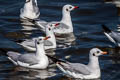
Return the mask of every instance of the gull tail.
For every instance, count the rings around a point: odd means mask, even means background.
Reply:
[[[111,33],[111,30],[104,25],[102,25],[102,27],[104,31],[104,32],[109,33]]]
[[[49,59],[50,58],[54,63],[60,63],[61,62],[66,63],[66,61],[58,59],[54,57],[47,55]]]
[[[9,57],[15,61],[17,61],[18,57],[22,54],[15,52],[10,51],[8,52],[7,53],[8,57]]]

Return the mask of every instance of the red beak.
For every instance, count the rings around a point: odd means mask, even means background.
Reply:
[[[46,40],[50,38],[50,36],[48,36],[43,39]]]
[[[107,52],[102,52],[102,54],[107,54]]]
[[[60,23],[56,23],[55,26],[56,28],[59,24],[60,26]]]
[[[74,6],[74,9],[80,8],[78,6]]]

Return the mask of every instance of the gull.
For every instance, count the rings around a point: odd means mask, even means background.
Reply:
[[[47,56],[53,60],[53,62],[55,62],[57,66],[62,72],[68,76],[73,78],[88,79],[95,79],[100,78],[101,74],[99,63],[99,59],[98,58],[100,55],[107,54],[107,52],[104,52],[97,48],[94,48],[90,50],[89,57],[89,63],[86,65],[79,63],[73,63],[66,61],[62,60],[49,56]]]
[[[116,45],[120,47],[120,33],[110,30],[109,28],[104,25],[102,25],[104,32],[104,33],[110,41],[114,43]]]
[[[26,0],[26,1],[23,8],[21,8],[20,13],[20,18],[23,19],[29,19],[27,18],[31,19],[35,19],[39,18],[40,12],[37,4],[37,0]]]
[[[69,4],[65,5],[64,4],[62,11],[62,17],[61,21],[52,21],[51,23],[60,23],[59,27],[55,28],[54,31],[56,35],[56,33],[60,34],[64,34],[73,32],[73,26],[70,13],[71,11],[78,8],[78,6],[74,6]],[[44,22],[37,19],[38,20],[33,20],[33,21],[37,26],[41,28],[44,33],[45,31],[45,27],[46,23],[50,23],[49,22]]]
[[[58,27],[59,23],[54,24],[52,23],[48,23],[46,26],[46,36],[47,36],[51,37],[49,39],[44,41],[44,44],[45,50],[51,49],[55,49],[56,47],[56,40],[53,30],[55,27]],[[35,42],[36,38],[32,38],[34,39],[23,41],[22,43],[18,43],[21,45],[26,49],[30,51],[36,51],[34,40]],[[38,36],[38,38],[39,38],[39,37]]]
[[[31,53],[21,54],[16,52],[12,52],[12,51],[7,52],[8,58],[9,60],[13,62],[16,66],[20,66],[28,68],[39,69],[43,69],[47,68],[49,63],[48,58],[46,55],[44,48],[44,41],[48,39],[50,37],[42,37],[40,38],[35,40],[36,52],[35,53]]]

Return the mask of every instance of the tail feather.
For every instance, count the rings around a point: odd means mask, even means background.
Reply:
[[[63,62],[66,63],[66,61],[58,59],[54,57],[47,55],[48,57],[49,58],[55,63]]]
[[[108,33],[110,33],[112,31],[104,25],[102,25],[103,30]]]

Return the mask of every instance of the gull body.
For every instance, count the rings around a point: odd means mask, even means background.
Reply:
[[[36,50],[36,52],[34,53],[30,53],[32,54],[28,53],[22,54],[10,51],[7,53],[8,57],[8,59],[14,63],[15,65],[24,67],[28,68],[39,69],[43,69],[47,68],[47,67],[49,63],[48,58],[45,54],[46,54],[44,48],[44,40],[47,40],[49,38],[47,37],[43,38],[43,37],[40,38],[35,40]]]
[[[90,50],[89,57],[89,63],[87,65],[79,63],[71,63],[66,61],[60,60],[57,59],[52,57],[48,56],[49,57],[54,61],[59,69],[68,76],[73,78],[88,79],[93,79],[100,78],[101,74],[99,63],[98,57],[101,55],[106,54],[108,53],[106,52],[104,52],[97,48],[94,48]]]
[[[53,24],[54,23],[50,23],[46,25],[46,36],[47,36],[51,37],[49,39],[44,41],[44,44],[45,50],[51,49],[55,49],[56,47],[56,39],[54,34],[53,29],[59,25],[59,23]],[[24,41],[21,43],[19,44],[21,45],[26,49],[30,51],[35,51],[36,50],[35,47],[35,43],[34,42],[36,38],[32,38],[34,39]],[[38,36],[38,38],[39,38],[39,37]]]
[[[73,26],[71,18],[70,12],[75,9],[79,7],[78,6],[74,6],[67,4],[68,5],[64,5],[62,11],[62,19],[59,21],[53,21],[50,23],[60,23],[59,27],[55,28],[54,31],[56,35],[56,33],[60,34],[64,34],[73,32]],[[42,31],[46,32],[45,31],[45,27],[46,23],[44,22],[38,21],[40,20],[35,20],[34,23],[42,29]],[[48,23],[49,23],[49,22],[48,21]]]

